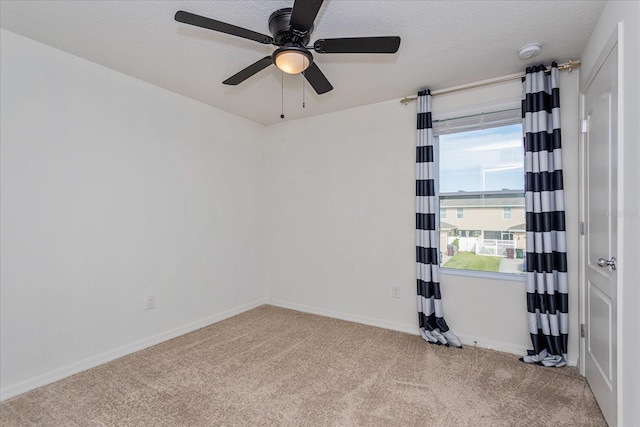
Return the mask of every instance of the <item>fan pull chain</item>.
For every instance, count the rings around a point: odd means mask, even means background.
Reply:
[[[303,69],[302,76],[302,107],[305,108],[305,86],[304,82],[305,78],[305,72]]]
[[[284,72],[281,71],[281,113],[280,118],[283,119],[285,118],[284,113],[284,91],[283,84],[284,76]]]

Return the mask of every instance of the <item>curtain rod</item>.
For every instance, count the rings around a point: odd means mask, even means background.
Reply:
[[[447,94],[465,90],[488,86],[492,85],[520,79],[525,76],[526,73],[518,73],[499,78],[487,80],[466,85],[457,86],[452,88],[440,90],[432,91],[431,94],[433,96]],[[571,72],[574,68],[578,68],[582,62],[570,60],[567,63],[561,64],[556,67],[561,71],[567,70],[565,71]],[[406,105],[409,103],[417,100],[417,96],[413,97],[409,97],[407,96],[400,100],[400,103]]]

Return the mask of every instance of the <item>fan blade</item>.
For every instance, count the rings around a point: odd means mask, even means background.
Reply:
[[[290,24],[292,29],[306,33],[310,30],[321,6],[324,0],[295,0],[290,20]]]
[[[184,11],[178,11],[175,15],[175,20],[184,23],[212,30],[259,42],[263,44],[272,44],[273,40],[272,37],[240,27]]]
[[[230,85],[237,85],[252,76],[265,68],[273,63],[271,56],[266,56],[258,61],[242,70],[229,78],[223,82],[223,84]]]
[[[314,61],[304,72],[304,76],[314,89],[318,95],[331,91],[333,87],[321,71],[317,66]]]
[[[317,40],[314,44],[314,50],[319,53],[393,53],[397,52],[401,40],[399,36],[391,36],[387,37],[369,37],[347,38],[323,39]]]

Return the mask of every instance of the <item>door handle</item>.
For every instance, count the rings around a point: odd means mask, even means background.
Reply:
[[[607,266],[612,268],[612,270],[616,270],[616,263],[617,261],[615,257],[611,257],[611,259],[607,260],[603,258],[599,258],[597,261],[597,265],[600,267],[607,267]]]

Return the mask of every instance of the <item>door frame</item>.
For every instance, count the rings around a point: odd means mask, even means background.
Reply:
[[[586,120],[585,113],[585,95],[603,64],[614,48],[618,49],[618,58],[616,66],[616,72],[618,76],[617,99],[617,112],[616,125],[618,129],[618,152],[616,182],[619,190],[623,175],[622,145],[623,141],[622,135],[623,127],[623,82],[621,75],[623,60],[622,40],[623,32],[622,24],[620,21],[612,32],[607,42],[599,53],[588,77],[579,88],[579,107],[580,121]],[[580,223],[579,244],[579,314],[581,335],[580,339],[578,368],[581,375],[585,377],[586,343],[586,337],[582,336],[582,329],[586,321],[587,290],[586,281],[586,269],[587,265],[586,252],[586,238],[583,232],[586,219],[586,190],[585,186],[586,176],[586,133],[580,132],[579,139],[579,218]],[[620,302],[622,297],[622,280],[624,269],[624,254],[622,249],[624,221],[618,221],[616,241],[616,257],[619,263],[617,267],[616,306],[616,345],[617,379],[616,388],[617,420],[622,420],[622,405],[623,401],[622,392],[622,352],[620,348],[622,341],[622,320],[623,306]],[[621,202],[623,197],[618,197],[616,202],[618,211],[622,211]]]

